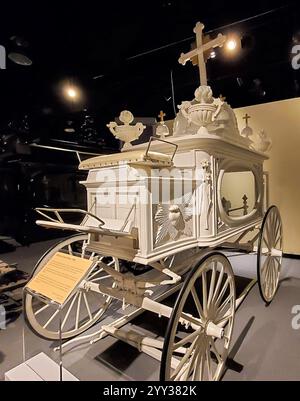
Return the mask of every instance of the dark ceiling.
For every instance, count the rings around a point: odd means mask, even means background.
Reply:
[[[173,78],[176,105],[182,101],[191,99],[198,82],[198,70],[189,63],[184,67],[178,64],[179,53],[189,50],[192,42],[193,28],[197,21],[202,21],[212,37],[218,33],[237,33],[242,39],[242,50],[234,57],[226,58],[221,50],[217,50],[217,57],[208,61],[207,66],[209,83],[217,97],[221,92],[233,107],[241,106],[299,96],[300,72],[291,68],[291,48],[300,31],[300,8],[295,1],[253,1],[249,2],[209,1],[166,0],[107,2],[86,0],[78,3],[65,1],[40,1],[36,3],[28,1],[15,1],[1,7],[0,44],[6,47],[7,52],[14,50],[11,37],[16,35],[25,39],[29,45],[24,51],[33,61],[32,66],[23,67],[7,60],[7,69],[0,71],[1,109],[0,121],[4,124],[8,120],[28,112],[34,129],[41,135],[46,132],[50,135],[61,127],[70,114],[77,114],[87,107],[96,117],[101,132],[107,130],[104,125],[126,107],[137,116],[155,117],[162,108],[167,114],[167,118],[174,118],[171,84],[171,73]],[[61,82],[69,82],[81,88],[84,95],[81,102],[72,104],[66,102],[59,91]]]

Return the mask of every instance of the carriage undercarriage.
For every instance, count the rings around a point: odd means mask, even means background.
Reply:
[[[219,380],[223,374],[232,335],[235,312],[256,281],[252,280],[240,295],[236,299],[234,276],[229,260],[221,251],[231,251],[251,253],[257,253],[257,278],[263,302],[270,303],[277,289],[282,255],[282,227],[277,207],[273,206],[268,209],[263,219],[252,224],[246,230],[242,229],[230,240],[218,243],[213,247],[193,247],[148,264],[151,269],[138,274],[128,269],[129,264],[111,254],[101,254],[91,246],[90,233],[77,234],[63,241],[51,250],[39,261],[35,271],[36,274],[57,251],[64,252],[94,261],[93,266],[83,281],[75,289],[66,306],[62,326],[62,338],[66,340],[65,346],[82,339],[89,339],[91,343],[110,335],[131,345],[161,362],[160,376],[161,380]],[[45,318],[43,315],[47,312],[47,305],[37,302],[27,293],[25,300],[25,314],[27,323],[36,334],[47,339],[58,339],[58,332],[50,330],[55,320],[55,312]],[[121,328],[144,311],[149,311],[157,315],[169,319],[165,339],[145,336],[133,331],[127,331]],[[120,301],[125,312],[123,317],[103,326],[95,334],[84,336],[78,336],[108,314],[112,298]],[[174,307],[169,306],[161,302],[179,290]],[[136,307],[126,314],[126,308],[130,305]],[[91,294],[97,299],[89,304]],[[135,266],[133,261],[129,261],[131,266]]]

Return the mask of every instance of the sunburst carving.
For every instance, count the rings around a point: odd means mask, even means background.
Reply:
[[[174,201],[173,205],[163,204],[159,204],[158,209],[155,215],[155,220],[159,226],[156,234],[155,243],[156,245],[160,242],[168,235],[171,240],[175,240],[175,238],[183,232],[185,227],[185,223],[189,221],[192,217],[193,213],[193,209],[191,203],[192,193],[188,193],[183,196],[183,198]]]

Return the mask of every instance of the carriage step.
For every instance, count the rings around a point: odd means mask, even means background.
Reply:
[[[131,330],[127,331],[115,328],[114,326],[105,325],[101,327],[103,331],[119,340],[123,341],[139,349],[139,351],[143,351],[145,347],[151,347],[161,349],[163,348],[163,341],[157,340],[150,337],[145,336],[135,331]]]

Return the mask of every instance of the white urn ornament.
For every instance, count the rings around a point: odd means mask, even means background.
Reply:
[[[142,133],[146,127],[146,126],[139,122],[134,125],[129,125],[133,122],[134,118],[133,114],[129,110],[125,110],[120,113],[119,119],[124,125],[119,125],[115,122],[110,122],[107,126],[112,134],[118,139],[124,142],[122,149],[122,151],[130,149],[132,146],[131,142],[139,138]]]
[[[198,133],[203,132],[202,127],[206,128],[214,122],[221,109],[222,103],[221,101],[217,106],[214,102],[214,99],[212,95],[212,91],[210,87],[205,85],[202,85],[196,89],[195,93],[195,103],[188,102],[184,102],[180,107],[182,113],[188,121],[188,122],[200,127]]]

